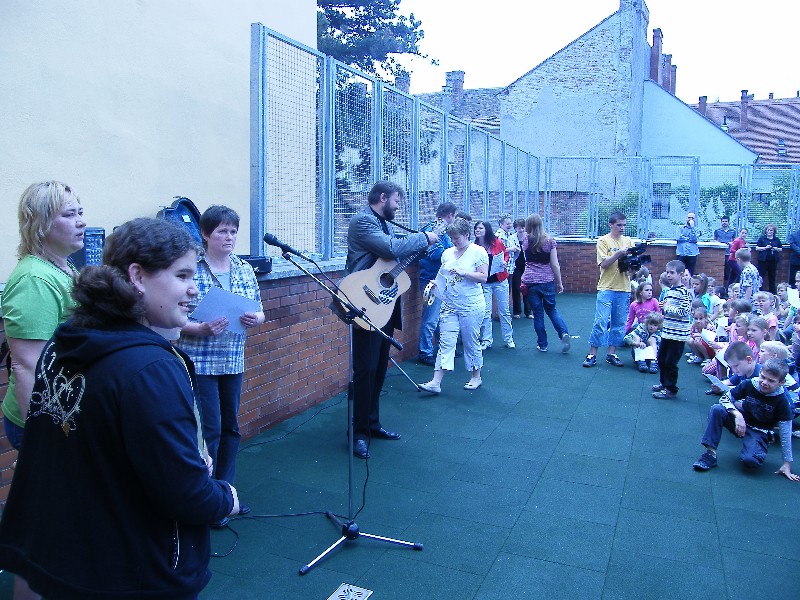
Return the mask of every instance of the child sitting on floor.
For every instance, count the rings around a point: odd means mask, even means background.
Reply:
[[[764,463],[770,442],[774,440],[773,429],[779,425],[783,464],[777,472],[785,476],[792,481],[800,481],[800,476],[791,473],[792,452],[791,435],[793,413],[783,385],[787,370],[786,363],[777,359],[770,359],[763,366],[758,377],[744,381],[731,390],[719,403],[712,406],[708,418],[706,430],[700,442],[707,450],[692,466],[696,471],[706,471],[717,466],[717,450],[724,427],[744,441],[738,458],[747,468],[758,468]]]
[[[755,295],[753,302],[754,307],[759,315],[767,321],[770,339],[774,340],[777,339],[778,327],[778,319],[774,312],[775,304],[775,296],[769,292],[761,291]]]
[[[767,321],[763,317],[752,315],[751,316],[748,321],[747,328],[747,336],[748,340],[751,344],[754,354],[758,354],[761,344],[765,341],[770,340]]]
[[[658,367],[656,359],[649,359],[636,361],[635,353],[636,349],[644,349],[649,346],[653,348],[654,356],[657,356],[661,340],[660,330],[664,321],[663,315],[659,312],[652,311],[646,316],[643,321],[636,325],[630,335],[631,354],[635,361],[640,372],[658,373]]]
[[[709,343],[714,341],[715,334],[714,331],[709,329],[708,315],[706,308],[701,306],[693,309],[693,322],[691,328],[690,338],[688,345],[694,356],[686,360],[691,364],[701,364],[703,361],[712,359],[715,355],[715,351]]]
[[[657,300],[653,298],[653,287],[651,283],[643,282],[637,289],[635,295],[635,299],[630,305],[625,331],[630,333],[636,324],[643,323],[645,318],[649,313],[654,312],[661,313],[661,308]]]

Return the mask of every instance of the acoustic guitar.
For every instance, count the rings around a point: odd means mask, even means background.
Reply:
[[[348,299],[353,305],[362,310],[374,325],[381,328],[387,324],[393,313],[397,298],[410,288],[410,279],[405,270],[412,263],[427,252],[426,248],[409,255],[400,261],[380,258],[368,269],[352,273],[343,278],[339,284],[339,297]],[[430,231],[439,236],[446,231],[448,224],[442,219],[428,223],[420,231]],[[354,323],[365,330],[373,329],[362,318],[355,318]]]

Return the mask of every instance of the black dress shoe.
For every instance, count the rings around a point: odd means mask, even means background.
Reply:
[[[225,528],[229,523],[229,519],[230,518],[226,517],[221,520],[215,523],[211,524],[210,528],[217,530]]]
[[[369,457],[368,447],[366,440],[360,439],[355,439],[353,447],[353,454],[356,458],[365,459]]]
[[[398,440],[402,436],[398,433],[387,430],[382,427],[379,429],[375,429],[371,430],[371,436],[372,438],[388,440]]]

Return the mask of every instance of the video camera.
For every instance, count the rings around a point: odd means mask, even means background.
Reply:
[[[633,271],[634,272],[639,270],[643,265],[651,263],[651,256],[644,254],[648,244],[647,240],[635,243],[634,247],[627,249],[627,254],[618,259],[618,267],[621,272]]]

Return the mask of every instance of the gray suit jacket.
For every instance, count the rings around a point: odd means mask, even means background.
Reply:
[[[389,234],[384,233],[379,217],[367,206],[351,218],[348,230],[348,252],[346,264],[346,273],[352,273],[370,268],[379,258],[400,260],[404,257],[428,246],[428,241],[425,233],[413,233],[402,239],[395,237],[394,229],[391,222],[386,221]]]

